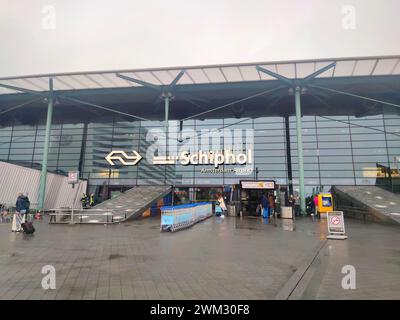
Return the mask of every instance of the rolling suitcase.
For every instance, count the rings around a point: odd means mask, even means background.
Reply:
[[[215,210],[215,215],[219,217],[220,216],[222,215],[222,208],[217,204],[216,203]]]
[[[22,224],[21,225],[23,229],[23,232],[27,234],[33,234],[35,231],[35,229],[32,223],[32,222],[28,221],[30,222],[26,222]]]

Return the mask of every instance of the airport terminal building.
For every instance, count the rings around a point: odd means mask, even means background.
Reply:
[[[140,185],[172,185],[179,190],[189,190],[202,200],[210,188],[234,188],[244,181],[274,181],[276,185],[285,186],[290,193],[299,192],[307,197],[315,188],[326,189],[334,185],[361,185],[392,184],[399,176],[400,146],[400,56],[278,62],[92,72],[11,77],[0,79],[0,161],[67,176],[69,171],[79,171],[79,178],[87,181],[88,191],[104,198],[110,197],[112,193]]]

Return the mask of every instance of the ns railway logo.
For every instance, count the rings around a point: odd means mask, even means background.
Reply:
[[[133,150],[133,155],[129,156],[123,151],[117,150],[119,151],[111,151],[105,158],[108,163],[113,166],[115,165],[116,160],[120,161],[123,165],[128,166],[134,166],[138,164],[142,158],[142,157],[137,151]]]

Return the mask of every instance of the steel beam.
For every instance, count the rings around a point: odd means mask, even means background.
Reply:
[[[351,93],[333,89],[325,87],[313,85],[309,85],[309,87],[327,91],[352,97],[368,101],[386,105],[393,107],[400,108],[400,104],[393,103],[381,100],[371,98]]]
[[[57,97],[61,99],[62,99],[76,103],[92,107],[108,111],[126,116],[134,118],[140,120],[147,121],[151,121],[148,119],[144,118],[127,113],[117,110],[107,107],[103,106],[93,103],[74,98],[63,95],[57,94]]]
[[[169,109],[170,97],[168,93],[167,93],[164,99],[165,99],[165,128],[166,146],[166,156],[168,156],[168,142],[169,134],[168,136],[169,124]]]
[[[43,211],[45,207],[46,184],[47,176],[48,153],[49,149],[50,141],[50,137],[52,121],[53,107],[54,102],[53,89],[53,79],[49,77],[49,85],[48,104],[47,117],[46,124],[45,139],[43,154],[41,174],[40,179],[39,194],[38,199],[39,209]]]
[[[302,115],[301,110],[301,92],[302,86],[306,84],[312,80],[319,75],[325,72],[331,68],[335,67],[336,63],[334,62],[318,70],[313,73],[302,79],[293,80],[259,66],[255,67],[258,71],[269,75],[281,81],[281,82],[294,89],[295,100],[296,120],[296,124],[298,159],[299,185],[299,195],[301,215],[306,213],[305,196],[304,173],[303,144],[302,146],[302,126],[301,119]]]
[[[176,86],[176,85],[183,75],[185,74],[185,70],[181,70],[178,74],[173,80],[170,84],[169,87],[171,89]]]
[[[305,198],[304,175],[304,161],[303,156],[302,133],[302,127],[301,116],[302,118],[301,109],[301,89],[298,85],[295,89],[295,97],[296,119],[296,127],[297,139],[298,161],[299,183],[299,198],[300,204],[301,214],[305,214]]]
[[[260,67],[261,66],[256,66],[256,70],[257,70],[260,72],[264,73],[281,81],[287,85],[289,86],[293,86],[293,80],[290,79],[281,75],[264,68]]]
[[[306,81],[307,82],[314,79],[319,75],[332,68],[336,66],[336,62],[334,62],[320,69],[309,75],[303,79],[302,78],[303,85]]]
[[[2,84],[0,82],[0,87],[2,87],[11,90],[26,93],[43,97],[43,98],[47,98],[47,94],[45,93],[39,92],[37,91],[24,88],[10,85]]]
[[[116,76],[127,81],[133,82],[141,85],[145,87],[147,87],[157,91],[160,92],[162,91],[161,86],[159,86],[149,83],[148,82],[137,79],[120,74],[117,73]]]

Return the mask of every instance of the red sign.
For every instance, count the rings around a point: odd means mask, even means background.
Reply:
[[[78,171],[69,171],[68,174],[68,184],[76,184],[78,183],[78,179],[79,173]]]
[[[339,218],[335,216],[335,217],[332,218],[332,222],[334,225],[338,225],[340,223],[340,219]]]

